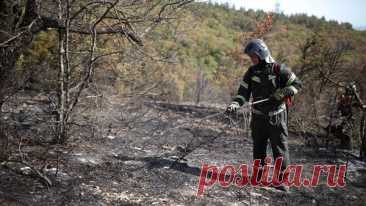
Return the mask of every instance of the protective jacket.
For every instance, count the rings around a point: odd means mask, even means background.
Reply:
[[[293,96],[298,93],[302,86],[301,82],[291,70],[283,64],[281,64],[278,74],[275,70],[275,63],[266,63],[262,62],[262,63],[250,67],[241,80],[239,88],[237,94],[232,101],[238,102],[240,106],[249,101],[250,96],[252,96],[254,102],[260,100],[268,98],[278,89],[285,89],[285,96]],[[265,102],[258,104],[254,105],[254,110],[261,112],[264,114],[268,114],[277,110],[283,107],[283,102],[275,102]]]

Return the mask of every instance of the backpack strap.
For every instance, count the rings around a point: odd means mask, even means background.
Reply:
[[[282,65],[278,63],[275,62],[273,66],[273,70],[276,75],[277,75],[278,79],[278,84],[280,88],[281,85],[281,75],[280,77],[281,67]],[[292,104],[292,97],[286,97],[285,100],[286,106],[288,111],[289,108],[291,108]]]
[[[281,78],[280,76],[281,64],[275,62],[273,65],[272,69],[277,78],[276,77],[276,82],[277,88],[280,88],[281,86]]]
[[[280,73],[281,65],[277,63],[274,63],[273,70],[274,68],[274,73],[279,77],[280,77]]]

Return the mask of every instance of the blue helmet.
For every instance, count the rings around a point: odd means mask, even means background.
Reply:
[[[272,58],[269,50],[267,46],[264,42],[263,40],[259,39],[253,39],[255,40],[251,40],[246,46],[243,52],[249,55],[252,54],[256,54],[260,59],[265,61],[267,63],[273,63],[275,62],[273,58]]]

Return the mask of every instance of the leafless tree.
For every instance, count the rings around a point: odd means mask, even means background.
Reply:
[[[52,32],[58,34],[58,56],[53,58],[58,60],[57,68],[58,72],[58,87],[54,89],[58,95],[57,105],[51,113],[56,116],[55,124],[56,128],[55,143],[65,143],[69,136],[68,132],[75,116],[75,110],[83,93],[93,82],[95,71],[98,65],[104,58],[123,53],[127,51],[124,46],[140,51],[144,44],[144,38],[159,25],[175,20],[175,15],[194,0],[177,0],[167,1],[155,0],[151,1],[139,0],[47,0],[43,1],[35,0],[18,0],[12,1],[0,0],[0,53],[1,57],[0,62],[0,112],[5,102],[20,88],[14,77],[17,62],[25,50],[31,46],[34,38],[42,32]],[[4,122],[0,122],[0,161],[8,160],[7,148],[9,135]],[[35,175],[45,181],[48,186],[52,184],[51,180],[24,158],[17,161],[33,170]],[[111,39],[120,43],[121,49],[114,47],[109,48],[102,44]],[[21,153],[22,139],[19,143],[19,153]]]
[[[105,1],[91,0],[76,1],[72,0],[60,0],[48,1],[26,0],[9,1],[1,0],[0,5],[1,24],[0,39],[0,53],[3,57],[0,61],[1,86],[0,93],[0,108],[14,87],[11,78],[13,76],[15,64],[21,54],[31,43],[34,37],[41,31],[56,30],[59,35],[59,106],[57,111],[58,115],[58,142],[65,142],[67,135],[67,124],[83,90],[87,88],[92,79],[96,62],[102,58],[110,55],[117,54],[122,51],[100,52],[98,42],[104,36],[119,38],[136,46],[143,46],[143,37],[158,25],[173,19],[174,14],[192,1],[188,0],[162,1],[110,0]]]
[[[344,88],[351,82],[359,80],[356,73],[361,72],[347,57],[348,52],[354,49],[350,42],[344,39],[332,36],[324,36],[316,33],[308,39],[300,46],[301,55],[299,63],[295,68],[297,70],[297,74],[304,82],[305,87],[301,96],[295,109],[298,110],[298,115],[302,121],[302,125],[304,130],[318,134],[321,133],[325,133],[323,129],[333,121],[338,91],[340,88]],[[326,133],[325,143],[329,141],[329,130]],[[351,69],[354,73],[349,72]],[[310,111],[312,115],[308,115]]]

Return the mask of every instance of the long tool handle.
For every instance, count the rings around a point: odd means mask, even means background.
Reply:
[[[267,98],[265,99],[260,100],[253,102],[249,103],[248,105],[250,106],[265,102],[269,101],[269,98]]]

